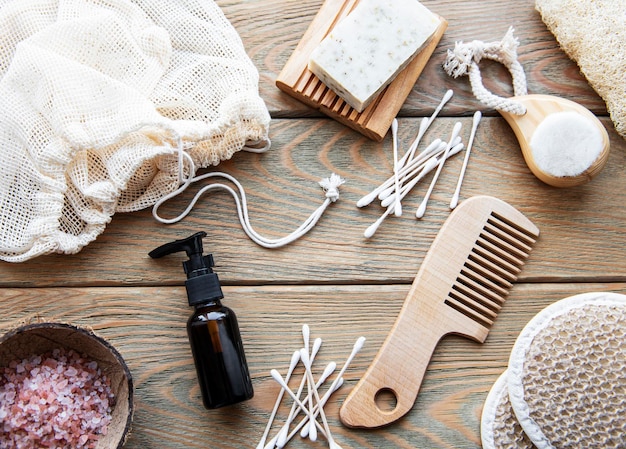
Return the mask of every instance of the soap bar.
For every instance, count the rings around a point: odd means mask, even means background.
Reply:
[[[361,0],[354,9],[343,19],[334,28],[311,53],[308,67],[319,79],[358,112],[362,112],[367,106],[397,75],[419,52],[428,39],[432,36],[441,22],[440,18],[416,0]]]

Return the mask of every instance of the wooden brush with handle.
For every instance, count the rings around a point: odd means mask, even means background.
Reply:
[[[496,198],[485,196],[476,196],[461,203],[449,216],[431,246],[416,276],[396,321],[370,367],[346,399],[340,410],[340,419],[345,426],[372,428],[387,425],[411,411],[433,352],[441,338],[449,334],[457,334],[483,343],[510,289],[539,234],[537,227],[512,206]],[[381,409],[377,404],[381,394],[392,394],[397,401],[394,410]]]

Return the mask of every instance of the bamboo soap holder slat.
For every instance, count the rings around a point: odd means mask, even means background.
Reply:
[[[359,0],[326,0],[315,17],[294,51],[278,76],[276,82],[278,88],[297,99],[375,141],[382,141],[398,112],[408,96],[447,28],[447,22],[442,16],[440,25],[416,56],[372,102],[369,106],[359,113],[320,81],[308,68],[310,54],[339,21],[353,10]]]

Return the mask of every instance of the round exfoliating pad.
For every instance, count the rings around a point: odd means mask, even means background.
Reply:
[[[525,433],[537,448],[624,448],[626,423],[626,296],[614,293],[588,293],[570,297],[552,304],[532,319],[521,332],[513,348],[509,362],[507,380],[509,398],[516,417]]]
[[[485,402],[482,413],[481,422],[481,437],[483,449],[534,449],[535,447],[530,440],[524,433],[522,428],[514,414],[509,398],[507,372],[506,370],[497,380],[490,391]]]

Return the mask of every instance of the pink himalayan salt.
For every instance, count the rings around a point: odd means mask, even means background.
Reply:
[[[111,420],[111,410],[115,399],[110,387],[110,380],[102,374],[96,362],[88,360],[72,350],[56,349],[43,355],[36,355],[24,360],[11,361],[7,368],[0,368],[0,447],[4,449],[57,448],[95,448],[99,437],[106,434]]]

